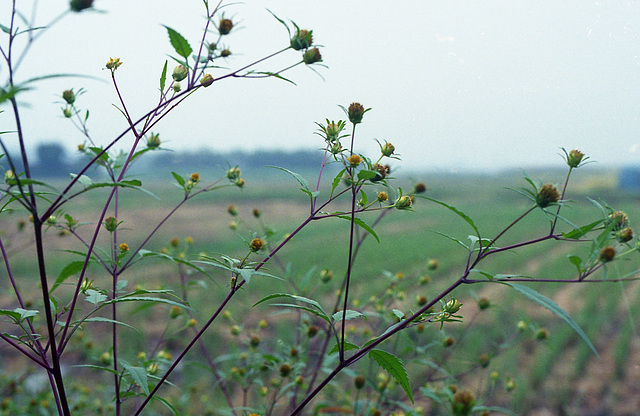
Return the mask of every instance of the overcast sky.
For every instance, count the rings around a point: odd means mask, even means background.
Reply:
[[[373,138],[392,142],[408,168],[451,169],[488,169],[561,163],[560,148],[579,148],[603,165],[634,164],[640,159],[640,3],[636,1],[547,0],[529,1],[475,0],[471,1],[275,0],[243,2],[224,9],[237,25],[224,42],[234,54],[223,64],[233,69],[288,45],[287,31],[266,11],[296,22],[302,28],[312,29],[327,68],[315,67],[322,77],[301,65],[287,74],[297,85],[275,80],[225,80],[197,93],[156,129],[171,149],[196,149],[207,145],[215,150],[278,148],[318,148],[322,145],[313,122],[344,117],[338,105],[358,101],[372,109],[358,128],[360,151],[371,154],[378,148]],[[84,12],[67,16],[37,41],[17,74],[17,80],[50,73],[81,73],[104,80],[76,79],[42,82],[38,90],[21,99],[32,106],[25,114],[29,140],[62,140],[72,151],[82,138],[61,115],[60,95],[63,89],[84,87],[88,92],[79,99],[78,106],[90,109],[90,129],[95,138],[104,144],[125,129],[125,121],[111,104],[117,101],[105,63],[112,57],[119,57],[124,63],[117,72],[118,84],[133,115],[140,116],[158,101],[158,78],[167,55],[173,53],[163,23],[183,34],[195,49],[202,35],[204,9],[200,0],[96,0],[95,6],[105,13]],[[37,24],[45,24],[67,7],[67,0],[40,0]],[[263,70],[276,70],[299,59],[299,53],[291,50],[284,58],[258,67]],[[0,4],[0,23],[7,25],[9,0]],[[7,111],[0,118],[3,131],[10,122]],[[7,72],[4,63],[0,67],[0,79],[5,83]],[[222,69],[212,72],[215,77],[226,72]]]

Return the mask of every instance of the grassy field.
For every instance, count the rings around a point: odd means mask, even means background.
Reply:
[[[409,328],[395,342],[382,345],[404,357],[417,403],[412,406],[401,388],[384,380],[375,364],[365,359],[339,377],[309,409],[320,409],[324,403],[354,409],[354,403],[378,400],[381,408],[421,407],[421,414],[447,414],[447,406],[436,406],[428,397],[453,382],[469,390],[487,406],[502,406],[519,415],[630,415],[640,408],[640,339],[638,332],[640,288],[639,284],[606,282],[577,284],[550,283],[529,285],[570,312],[598,349],[598,357],[559,317],[500,284],[484,283],[463,286],[454,294],[462,303],[463,322]],[[255,404],[255,400],[270,401],[278,371],[274,363],[264,374],[240,374],[237,370],[269,355],[281,364],[286,356],[295,368],[302,367],[302,357],[313,357],[321,339],[305,337],[309,326],[321,324],[312,316],[265,304],[250,306],[270,293],[294,293],[318,299],[330,311],[347,266],[348,221],[335,219],[313,222],[287,245],[267,269],[282,280],[256,276],[234,301],[226,317],[216,322],[205,338],[220,371],[239,386],[231,393],[238,403]],[[418,297],[432,298],[461,275],[467,257],[464,249],[437,232],[463,240],[474,231],[466,223],[444,207],[418,198],[413,212],[388,212],[375,228],[381,243],[367,237],[354,264],[352,308],[367,314],[370,319],[348,321],[349,341],[361,345],[371,335],[383,332],[395,309],[405,314],[416,309]],[[196,259],[199,254],[243,256],[253,231],[262,236],[268,226],[271,244],[293,231],[309,212],[308,197],[298,190],[296,181],[284,173],[250,179],[245,189],[227,189],[200,196],[179,210],[151,240],[147,249]],[[526,186],[519,171],[494,175],[414,175],[429,186],[428,196],[447,202],[473,218],[484,237],[492,237],[531,205],[529,201],[510,189]],[[229,278],[224,272],[205,266],[208,276],[187,269],[177,263],[159,259],[137,264],[121,277],[132,287],[181,289],[181,278],[198,324],[213,312],[227,292]],[[177,354],[190,333],[183,318],[169,319],[169,307],[137,306],[124,307],[120,312],[122,321],[145,330],[121,329],[121,358],[130,362],[165,351]],[[574,279],[576,272],[567,255],[583,248],[553,242],[507,252],[482,264],[482,271],[559,279]],[[119,239],[135,249],[180,199],[180,190],[159,182],[149,185],[156,197],[131,191],[121,192]],[[577,173],[567,197],[573,201],[563,215],[570,221],[590,222],[603,216],[586,197],[600,198],[630,216],[632,226],[640,215],[639,196],[617,193],[614,173],[587,170]],[[211,371],[200,363],[208,359],[196,350],[174,378],[181,388],[165,388],[163,395],[186,414],[225,414],[223,397],[213,386]],[[26,401],[49,396],[35,387],[10,390],[13,374],[34,383],[32,374],[24,369],[24,361],[5,345],[0,345],[0,396]],[[6,217],[0,225],[9,242],[14,275],[35,275],[27,234],[17,232],[18,214]],[[94,323],[78,333],[72,364],[83,362],[98,365],[107,349],[107,324]],[[91,368],[75,369],[70,383],[94,414],[109,414],[108,393],[92,395],[96,381],[88,392],[83,380],[110,380],[110,376]],[[84,249],[72,236],[61,237],[52,229],[48,236],[50,275],[56,277],[68,262],[79,258],[64,251]],[[550,220],[538,211],[502,238],[502,246],[546,234]],[[68,213],[84,222],[87,236],[95,225],[98,207],[95,197],[75,200]],[[638,270],[637,256],[607,266],[608,279]],[[0,279],[0,308],[15,308],[7,278]],[[24,280],[23,288],[35,308],[39,306],[36,278]],[[351,378],[364,373],[371,391],[366,398],[352,387]],[[542,171],[529,174],[557,184],[564,180],[563,172]],[[108,287],[108,276],[96,266],[90,274],[96,287]],[[331,269],[335,277],[326,283],[319,280],[322,269]],[[261,337],[261,354],[251,344],[253,334]],[[477,300],[486,298],[492,306],[481,311]],[[56,294],[62,298],[73,288],[62,286]],[[226,211],[234,203],[240,215],[233,217]],[[401,179],[404,189],[412,188],[413,180]],[[168,414],[160,404],[154,408],[157,414]],[[362,219],[372,225],[378,213]],[[438,260],[438,268],[428,267],[431,259]],[[540,330],[547,331],[547,339],[538,339]],[[284,397],[273,400],[280,406],[287,402]],[[259,219],[252,215],[254,208],[262,211]],[[268,388],[261,399],[260,387]],[[177,248],[169,243],[177,237]]]

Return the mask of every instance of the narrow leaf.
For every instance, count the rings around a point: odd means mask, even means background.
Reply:
[[[359,349],[360,347],[355,344],[345,341],[344,342],[344,351]],[[335,353],[339,351],[339,347],[336,343],[333,348],[326,353],[329,355]]]
[[[565,321],[584,341],[594,353],[598,357],[600,356],[594,346],[584,332],[570,315],[559,306],[555,302],[539,293],[529,287],[517,284],[505,282],[500,282],[511,287],[531,300],[546,308]]]
[[[121,364],[127,373],[129,373],[137,385],[138,384],[140,386],[146,395],[150,394],[147,375],[145,368],[141,367],[132,366],[122,361]]]
[[[168,62],[166,59],[165,62],[161,75],[160,80],[160,89],[161,95],[164,91],[164,87],[165,89],[167,70]]]
[[[52,292],[69,277],[81,271],[84,265],[84,261],[73,261],[63,268],[55,282],[52,286],[50,293],[54,293]]]
[[[402,361],[395,356],[387,352],[380,350],[371,350],[368,355],[371,359],[375,360],[377,364],[391,375],[400,386],[404,389],[412,403],[415,403],[412,394],[408,377]]]
[[[379,244],[380,240],[375,231],[362,220],[360,218],[356,218],[354,217],[353,219],[354,223],[362,228],[374,237]],[[349,216],[337,216],[337,218],[339,218],[351,221],[352,218]]]
[[[278,169],[288,173],[294,177],[301,185],[305,190],[309,190],[309,186],[307,181],[300,175],[287,169],[281,167],[273,166],[266,166],[268,167]]]
[[[453,212],[467,222],[474,230],[479,239],[481,239],[479,230],[471,218],[465,214],[454,207],[443,202],[426,196],[422,196],[420,197],[429,200],[445,207]]]
[[[363,314],[357,311],[351,310],[346,310],[346,314],[344,314],[345,316],[344,315],[345,320],[349,320],[359,318],[363,318],[367,319],[366,315]],[[343,311],[338,311],[332,315],[332,319],[336,322],[342,321],[343,317]]]

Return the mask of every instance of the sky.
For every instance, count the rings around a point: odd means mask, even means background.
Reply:
[[[226,79],[198,91],[155,128],[169,149],[196,150],[206,147],[219,151],[274,149],[320,149],[323,145],[314,122],[345,118],[340,106],[356,101],[371,109],[357,128],[356,150],[372,157],[378,156],[376,139],[393,143],[402,160],[393,164],[405,170],[482,171],[543,165],[562,166],[561,148],[581,150],[603,166],[624,166],[640,163],[640,1],[543,0],[534,1],[464,0],[348,0],[298,1],[272,0],[231,3],[222,10],[236,23],[232,32],[222,40],[233,55],[222,63],[227,69],[212,70],[213,78],[288,46],[287,30],[268,12],[312,30],[326,66],[314,66],[315,72],[301,65],[286,73],[296,85],[275,79]],[[114,56],[124,63],[116,72],[119,88],[132,115],[140,116],[157,103],[160,72],[172,52],[164,24],[183,34],[195,49],[205,24],[202,0],[95,0],[95,7],[101,11],[68,14],[36,40],[16,75],[17,81],[52,73],[84,74],[93,78],[71,78],[41,82],[38,89],[22,96],[21,102],[30,106],[23,114],[30,144],[59,139],[71,152],[83,138],[62,116],[61,91],[70,88],[86,90],[76,104],[90,111],[89,129],[99,143],[105,144],[125,129],[127,124],[113,104],[118,102],[105,63]],[[43,26],[69,6],[66,0],[40,0],[36,22]],[[300,60],[300,52],[290,51],[275,60],[264,63],[256,69],[274,71]],[[0,23],[7,25],[9,0],[0,4]],[[12,125],[8,111],[0,115],[1,131]],[[6,64],[0,62],[0,82],[7,83]],[[19,1],[25,13],[30,14],[30,1]]]

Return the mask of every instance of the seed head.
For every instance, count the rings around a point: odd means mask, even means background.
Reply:
[[[536,337],[537,340],[544,340],[548,338],[549,336],[549,331],[545,328],[540,328],[536,333],[535,337]]]
[[[170,245],[175,248],[179,246],[180,240],[176,237],[175,237],[170,240]]]
[[[227,212],[232,216],[237,216],[238,214],[237,208],[235,204],[232,204],[227,207]]]
[[[310,338],[312,338],[318,333],[319,329],[316,325],[310,325],[307,330],[307,336]]]
[[[220,20],[218,28],[220,35],[225,35],[229,34],[232,29],[234,25],[231,19],[224,18]]]
[[[602,249],[599,254],[599,260],[604,263],[605,263],[609,262],[613,260],[616,254],[616,252],[615,248],[611,246],[607,246]]]
[[[254,217],[256,218],[260,218],[261,214],[261,211],[259,209],[255,208],[252,211]]]
[[[426,190],[427,189],[425,184],[421,182],[415,185],[413,193],[416,194],[424,193]]]
[[[490,363],[490,357],[486,354],[480,354],[480,356],[478,358],[479,363],[482,368],[486,368]]]
[[[302,59],[305,64],[310,65],[322,61],[322,57],[320,53],[318,48],[314,48],[307,50],[303,55]]]
[[[62,98],[69,104],[73,104],[75,101],[76,96],[75,95],[74,91],[71,89],[69,90],[67,90],[63,91]]]
[[[313,36],[311,30],[302,29],[297,31],[290,41],[290,46],[295,50],[299,50],[308,49],[312,45],[313,41]]]
[[[558,190],[554,186],[550,184],[546,184],[541,187],[536,196],[536,203],[540,208],[544,208],[554,203],[557,203],[560,197]]]
[[[366,380],[365,376],[359,375],[355,377],[353,381],[354,381],[355,388],[359,390],[361,389],[365,386]]]
[[[224,58],[225,58],[231,55],[231,51],[227,48],[225,49],[224,49],[220,52],[220,56]]]
[[[450,337],[446,337],[443,341],[443,347],[449,347],[454,345],[455,344],[455,340],[453,337],[449,336]]]
[[[188,70],[185,66],[181,65],[177,65],[174,69],[172,75],[172,77],[175,82],[179,82],[187,78],[188,74]]]
[[[75,12],[79,12],[88,8],[92,8],[93,0],[71,0],[70,3],[70,9]]]
[[[256,334],[252,334],[250,338],[250,346],[255,348],[256,347],[260,344],[261,340],[260,336]]]
[[[348,117],[350,121],[354,124],[358,124],[362,122],[363,115],[369,109],[365,109],[360,103],[355,102],[350,104],[347,110]]]
[[[376,176],[371,179],[369,179],[373,182],[378,182],[385,179],[390,172],[390,166],[388,165],[381,165],[377,163],[372,166],[372,169],[376,171]]]
[[[291,371],[291,366],[285,363],[281,365],[279,370],[282,377],[287,377]]]
[[[628,218],[627,214],[621,211],[616,211],[609,215],[609,219],[613,222],[615,223],[615,229],[619,230],[627,226],[628,222]]]

